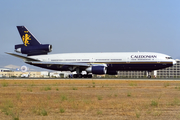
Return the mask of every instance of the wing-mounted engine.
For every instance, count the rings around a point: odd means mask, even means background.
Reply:
[[[42,55],[47,54],[52,51],[52,45],[48,44],[44,44],[29,46],[24,46],[24,44],[17,44],[19,45],[15,45],[15,51],[19,53],[26,54],[29,56],[34,55]]]
[[[107,71],[105,66],[92,66],[90,67],[89,67],[85,70],[89,73],[96,74],[100,74],[98,75],[102,74],[106,74]]]

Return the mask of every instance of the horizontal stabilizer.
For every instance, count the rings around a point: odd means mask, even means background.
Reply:
[[[41,61],[36,59],[35,59],[23,56],[17,54],[11,53],[7,53],[6,51],[6,54],[8,54],[22,59],[25,61]]]

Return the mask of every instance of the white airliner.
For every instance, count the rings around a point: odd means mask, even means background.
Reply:
[[[164,68],[173,66],[177,62],[174,60],[169,56],[164,54],[152,52],[120,52],[98,53],[72,53],[56,54],[52,54],[46,55],[49,54],[47,53],[52,51],[52,45],[46,44],[40,44],[34,36],[23,26],[17,26],[19,32],[21,37],[24,44],[21,44],[15,45],[15,51],[19,53],[26,54],[28,56],[24,56],[12,53],[6,53],[17,57],[18,57],[24,60],[25,63],[43,68],[54,70],[63,71],[69,71],[74,72],[75,70],[77,74],[72,75],[75,78],[80,78],[82,77],[87,78],[91,78],[93,73],[94,74],[103,74],[116,75],[118,70],[119,71],[148,71],[148,73],[154,70],[162,69]],[[82,76],[81,72],[86,70],[87,74]],[[150,74],[148,74],[148,78],[152,78]]]

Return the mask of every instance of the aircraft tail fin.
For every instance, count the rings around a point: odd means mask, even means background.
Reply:
[[[22,41],[25,47],[26,46],[31,46],[40,45],[39,41],[34,37],[28,29],[24,26],[17,26],[17,28],[21,37]]]

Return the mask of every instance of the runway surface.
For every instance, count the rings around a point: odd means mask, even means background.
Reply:
[[[180,81],[180,79],[175,78],[177,79],[103,79],[99,78],[97,79],[98,78],[91,79],[93,78],[87,79],[89,78],[83,79],[85,78],[81,79],[77,78],[76,79],[62,78],[0,78],[0,80],[58,80],[56,81],[61,80],[70,80],[74,81],[79,80],[103,80],[101,81],[108,80],[112,80],[127,81]]]

